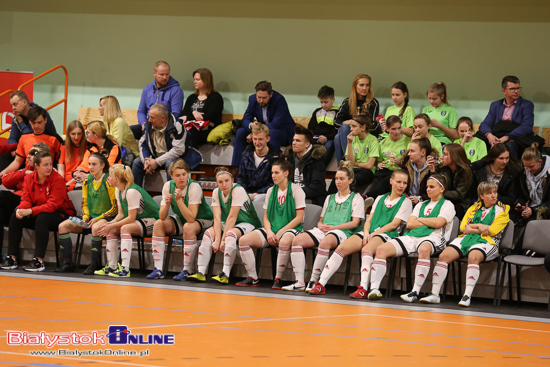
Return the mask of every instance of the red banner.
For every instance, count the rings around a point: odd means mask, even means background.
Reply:
[[[22,84],[34,77],[34,72],[8,71],[4,71],[0,70],[0,93],[1,93],[7,90],[15,90]],[[1,123],[0,130],[1,131],[11,126],[13,115],[9,99],[9,93],[0,98],[0,119]],[[33,101],[33,84],[25,87],[24,90],[28,96],[30,101]],[[6,143],[9,136],[9,131],[0,136],[0,144]]]

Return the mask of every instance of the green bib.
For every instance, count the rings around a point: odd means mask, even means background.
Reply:
[[[160,208],[158,204],[154,200],[144,189],[133,183],[128,189],[135,189],[141,193],[144,204],[144,209],[141,214],[137,214],[136,219],[146,218],[150,218],[159,219],[159,212]],[[119,192],[119,202],[121,206],[123,211],[124,217],[128,217],[128,203],[126,198],[122,199],[122,192]]]
[[[352,217],[352,203],[356,193],[351,193],[347,200],[339,204],[336,202],[335,198],[337,194],[332,194],[329,198],[327,208],[324,214],[323,220],[323,224],[335,225],[339,225],[345,223],[350,222]],[[341,230],[348,237],[357,232],[360,226],[356,227],[358,228],[347,230]]]
[[[292,189],[292,185],[290,182],[288,185],[286,198],[282,206],[278,201],[278,185],[273,186],[267,208],[267,215],[271,224],[272,230],[275,234],[282,228],[284,227],[294,219],[296,215],[296,207]],[[302,225],[301,223],[294,229],[302,231]]]
[[[235,225],[244,222],[252,224],[256,228],[261,228],[261,222],[258,217],[255,209],[250,198],[247,193],[249,200],[249,206],[245,202],[245,207],[240,209]],[[237,187],[243,187],[238,184],[233,186],[230,192],[227,203],[223,203],[222,193],[221,189],[218,189],[218,196],[221,210],[222,218],[221,217],[222,222],[225,222],[228,216],[231,209],[232,198],[232,194],[233,190]]]
[[[441,207],[446,200],[442,197],[435,206],[428,216],[423,214],[427,205],[432,201],[425,201],[422,205],[420,209],[419,218],[435,218],[439,215]],[[427,226],[421,226],[411,230],[406,233],[407,236],[416,237],[424,237],[430,235],[435,229]]]
[[[471,247],[476,244],[487,243],[487,241],[480,236],[482,235],[475,233],[470,233],[465,236],[461,242],[461,246],[463,254],[466,255]],[[495,215],[495,211],[496,203],[484,218],[482,218],[482,212],[481,207],[476,212],[471,222],[473,224],[480,224],[489,225],[494,222]]]
[[[211,209],[206,202],[203,193],[202,199],[197,212],[196,219],[204,219],[213,220],[213,214]],[[173,211],[179,218],[182,224],[184,224],[187,222],[184,217],[179,208],[173,196],[172,196],[171,207]],[[189,186],[196,181],[189,179],[186,190],[183,202],[184,202],[185,206],[189,206]],[[171,179],[170,184],[170,194],[174,195],[175,190],[176,188],[175,181]]]
[[[407,197],[403,194],[397,204],[390,208],[387,208],[384,203],[385,199],[391,194],[387,193],[379,200],[377,205],[372,216],[371,224],[369,234],[380,228],[392,222],[400,208],[403,202]],[[398,233],[397,229],[390,232],[385,233],[392,238],[397,237]]]
[[[90,173],[87,180],[87,203],[91,219],[98,217],[104,213],[110,210],[112,206],[111,199],[108,192],[107,187],[107,179],[110,174],[104,174],[99,188],[96,191],[93,184],[94,180],[93,177]]]

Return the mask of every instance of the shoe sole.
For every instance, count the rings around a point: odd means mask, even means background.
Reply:
[[[406,299],[402,297],[400,297],[404,302],[409,303],[413,303],[413,302],[417,300],[415,299],[411,299],[413,300]]]
[[[272,289],[277,290],[281,290],[282,288],[283,287],[272,286]]]
[[[465,304],[461,302],[457,304],[462,307],[470,307],[470,305],[469,304]]]
[[[372,295],[368,295],[366,298],[366,299],[371,300],[378,300],[384,297],[383,296],[383,295],[374,294]]]
[[[431,304],[440,304],[440,301],[435,302],[431,302],[428,300],[424,300],[422,299],[418,302],[422,303]]]
[[[202,283],[206,282],[206,279],[202,280],[204,279],[200,279],[193,277],[188,277],[187,280],[195,282],[199,282]]]
[[[159,276],[157,277],[147,277],[147,279],[152,280],[160,279],[164,279],[164,276]]]
[[[18,268],[18,266],[13,266],[15,267],[1,267],[0,269],[5,270],[17,270]]]
[[[39,269],[29,269],[25,268],[24,270],[30,272],[44,272],[45,270],[45,268]]]
[[[356,296],[350,295],[350,298],[355,299],[369,299],[366,297]]]
[[[311,292],[307,292],[311,295],[322,295],[326,294],[326,292],[322,292],[316,293],[318,292],[309,291]]]
[[[281,290],[288,291],[305,291],[305,288],[301,288],[285,289],[284,287],[280,289],[283,289]]]
[[[230,282],[229,281],[225,282],[220,280],[215,279],[211,279],[213,280],[219,284],[226,285]]]

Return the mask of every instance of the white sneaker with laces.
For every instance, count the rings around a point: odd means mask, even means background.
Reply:
[[[440,296],[433,293],[431,293],[431,294],[421,299],[420,298],[420,302],[425,303],[435,304],[439,304],[440,302]]]
[[[470,296],[464,295],[461,300],[458,304],[461,306],[465,307],[469,307],[471,302],[471,298],[469,297]]]
[[[309,281],[311,282],[308,282],[306,289],[305,287],[305,292],[308,293],[315,287],[315,282],[313,281]]]
[[[401,295],[400,299],[401,298],[404,301],[408,303],[411,303],[417,300],[418,296],[417,292],[413,291],[412,292],[405,294]]]
[[[367,298],[370,300],[377,300],[382,298],[383,296],[381,292],[377,289],[372,289],[369,293]]]
[[[296,282],[292,284],[281,288],[283,289],[281,290],[288,291],[304,291],[306,286],[305,287],[305,283]]]

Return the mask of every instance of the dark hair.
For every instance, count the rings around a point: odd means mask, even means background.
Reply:
[[[100,160],[100,162],[104,164],[103,172],[108,174],[110,166],[109,162],[107,158],[103,153],[98,152],[94,152],[90,155],[90,159],[92,157],[96,158]]]
[[[284,171],[282,172],[287,172],[289,173],[288,178],[289,182],[292,182],[293,180],[293,167],[291,163],[287,160],[281,159],[276,161],[272,164],[272,168],[274,166],[279,166]]]
[[[423,113],[419,113],[421,114],[416,115],[413,121],[417,119],[423,119],[427,124],[427,126],[431,126],[431,121],[430,117],[427,114]]]
[[[469,167],[471,163],[467,157],[464,148],[459,144],[454,143],[450,143],[445,145],[443,149],[447,149],[450,157],[456,165],[462,167],[465,172],[465,178],[466,182],[470,179],[470,171]]]
[[[302,135],[305,136],[306,141],[310,143],[311,145],[313,142],[313,134],[311,131],[304,127],[300,125],[297,125],[294,130],[294,133],[298,135]]]
[[[402,121],[400,117],[395,115],[390,115],[386,121],[387,130],[388,129],[393,125],[397,123],[398,123],[401,125],[402,125]]]
[[[407,94],[405,98],[404,99],[404,104],[402,108],[399,113],[400,116],[403,116],[408,106],[409,100],[409,93],[408,88],[406,84],[400,81],[398,81],[392,85],[392,89],[395,88],[401,90],[403,94]]]
[[[214,88],[213,81],[213,76],[210,70],[206,68],[200,68],[193,71],[192,75],[193,79],[195,74],[199,74],[201,79],[204,83],[205,91],[206,96],[208,96],[214,92],[216,92]],[[195,94],[199,96],[199,91],[195,89]]]
[[[467,123],[470,128],[472,131],[472,133],[474,129],[473,125],[473,121],[468,117],[460,117],[462,118],[458,119],[456,129],[458,131],[460,124],[465,123]]]
[[[519,84],[520,84],[520,79],[517,77],[512,75],[508,75],[503,78],[502,81],[501,86],[502,84],[502,89],[504,89],[506,88],[508,83]]]
[[[269,94],[271,94],[272,90],[272,86],[270,82],[266,81],[261,81],[257,83],[255,87],[256,92],[260,91],[264,91],[268,93]]]
[[[429,176],[428,180],[433,178],[434,179],[440,182],[443,186],[446,191],[447,187],[447,180],[446,176],[442,174],[437,173]]]
[[[367,115],[355,115],[351,118],[356,122],[358,123],[362,126],[365,126],[367,132],[370,131],[370,130],[372,126],[372,122],[371,118]]]
[[[497,143],[491,147],[486,156],[482,158],[482,160],[489,163],[493,163],[495,159],[497,159],[502,153],[506,152],[506,151],[510,153],[510,150],[508,146],[504,143]]]
[[[335,92],[333,88],[326,85],[325,85],[319,89],[317,97],[320,99],[331,98],[335,97],[334,96]]]
[[[44,120],[47,120],[48,115],[47,111],[43,108],[39,106],[34,106],[29,109],[29,111],[27,115],[28,120],[31,122],[35,121],[39,116],[42,116]]]
[[[41,160],[44,158],[49,157],[51,158],[51,156],[50,152],[44,151],[38,151],[35,155],[33,159],[33,164],[38,165],[40,165]]]

